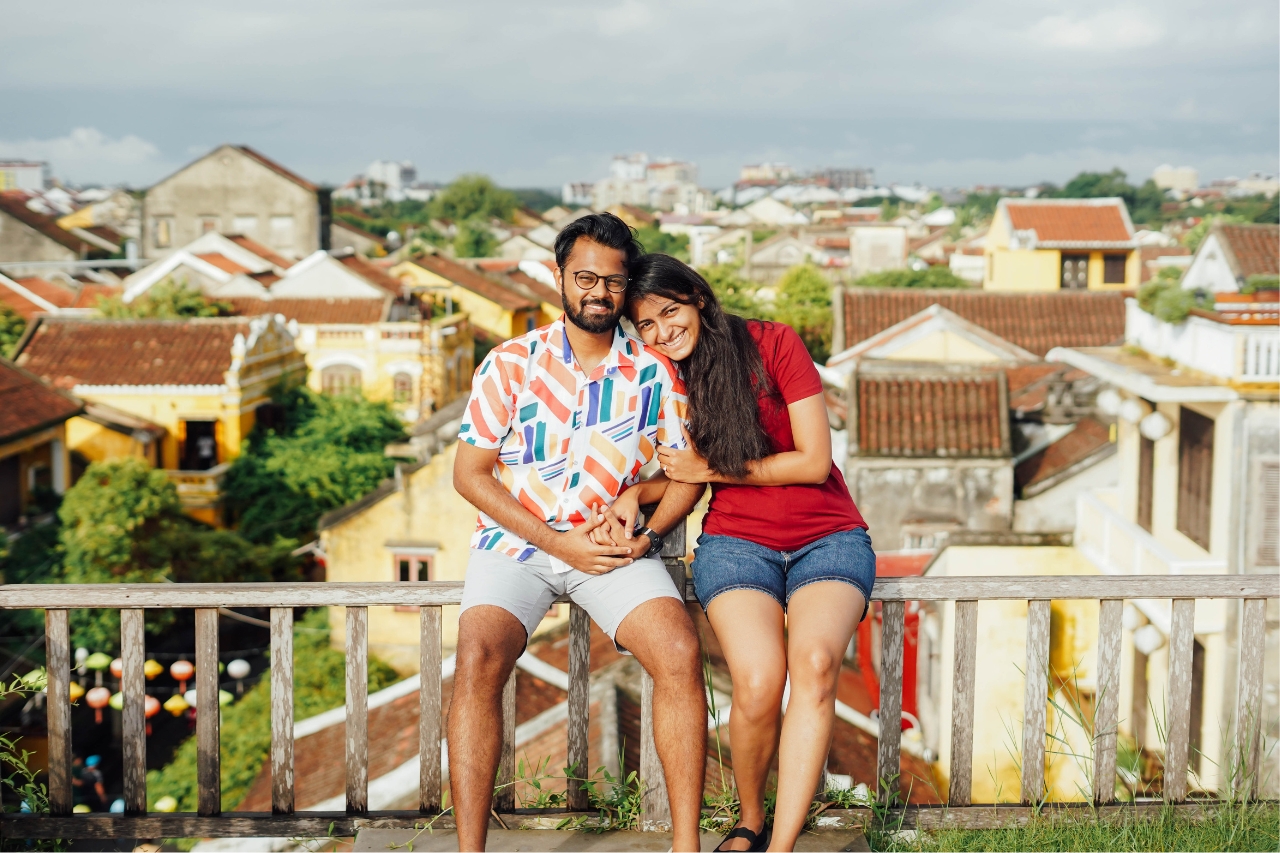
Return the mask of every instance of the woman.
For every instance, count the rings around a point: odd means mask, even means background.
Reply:
[[[717,850],[790,850],[794,846],[819,785],[831,739],[837,681],[846,648],[865,611],[875,578],[875,559],[865,525],[833,460],[821,379],[799,336],[785,324],[745,320],[725,313],[707,282],[691,268],[669,256],[651,253],[629,271],[628,313],[644,342],[679,365],[688,388],[690,450],[658,449],[665,477],[683,483],[711,483],[713,495],[694,556],[694,587],[727,658],[734,687],[729,727],[741,810],[739,823]],[[653,500],[656,483],[650,480],[625,492],[613,509],[623,530],[631,531],[639,499]],[[779,759],[779,779],[771,845],[764,815],[764,784],[776,751]],[[790,690],[785,722],[779,718],[789,674]]]

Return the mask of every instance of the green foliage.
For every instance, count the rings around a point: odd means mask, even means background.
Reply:
[[[202,292],[183,281],[176,282],[167,277],[151,287],[141,296],[128,303],[119,295],[99,298],[96,308],[105,317],[120,319],[176,319],[180,318],[228,316],[233,312],[232,306],[226,302],[207,299]]]
[[[1213,309],[1213,297],[1201,290],[1193,290],[1182,288],[1176,279],[1165,276],[1157,276],[1140,287],[1137,296],[1139,307],[1164,322],[1176,324],[1185,320],[1192,308]]]
[[[1180,240],[1185,247],[1189,249],[1192,253],[1196,252],[1214,224],[1222,224],[1243,223],[1249,221],[1239,214],[1224,213],[1205,216],[1200,222],[1182,234]]]
[[[0,304],[0,357],[8,358],[12,356],[12,352],[25,330],[26,322],[19,314],[6,304]]]
[[[225,811],[233,810],[247,794],[264,765],[270,750],[270,677],[264,676],[237,701],[222,711],[221,766],[222,806]],[[328,610],[317,609],[309,612],[294,627],[294,718],[301,720],[343,705],[345,700],[345,655],[329,646]],[[178,802],[178,811],[194,812],[197,804],[196,737],[190,737],[178,747],[171,762],[163,768],[147,773],[147,791],[150,808],[161,796],[173,796]],[[369,656],[369,692],[383,689],[399,679],[394,670],[378,658]]]
[[[477,216],[485,219],[494,218],[509,220],[519,201],[514,193],[498,187],[486,175],[470,174],[460,177],[433,198],[429,204],[432,214],[437,217],[462,222]]]
[[[21,738],[6,731],[0,731],[0,797],[5,814],[18,812],[23,804],[34,814],[49,814],[49,802],[47,785],[37,779],[38,768],[32,766],[35,752],[22,748]],[[60,839],[41,840],[6,837],[0,843],[0,850],[26,851],[37,850],[65,850],[65,842]],[[0,706],[21,703],[34,689],[15,677],[10,685],[0,682]]]
[[[752,229],[752,241],[753,245],[758,245],[766,241],[777,234],[777,229]]]
[[[923,288],[928,289],[970,288],[971,284],[953,274],[947,266],[930,266],[923,270],[905,269],[870,273],[855,280],[852,286],[859,287]]]
[[[768,309],[756,297],[757,285],[739,276],[739,267],[731,264],[717,264],[698,270],[707,281],[724,309],[730,313],[743,317],[764,319]]]
[[[1280,223],[1280,195],[1273,195],[1267,202],[1264,208],[1254,216],[1253,222],[1258,223]]]
[[[809,264],[791,267],[782,277],[777,286],[777,296],[772,307],[772,319],[790,325],[799,334],[811,356],[816,362],[823,363],[830,355],[832,323],[831,283],[817,268]]]
[[[1044,193],[1043,197],[1074,198],[1090,198],[1119,197],[1125,201],[1132,220],[1136,223],[1149,223],[1161,221],[1161,207],[1165,200],[1165,193],[1157,187],[1152,179],[1138,186],[1128,183],[1126,173],[1117,167],[1110,172],[1080,172],[1060,190],[1052,190]]]
[[[550,191],[538,188],[520,188],[508,190],[515,197],[520,205],[538,213],[542,213],[562,203],[560,196]]]
[[[497,248],[498,242],[484,217],[480,216],[475,216],[460,223],[453,244],[455,256],[462,258],[475,258],[490,257]]]
[[[405,440],[403,425],[386,403],[373,403],[358,397],[335,397],[319,395],[305,388],[297,388],[278,395],[285,411],[284,425],[278,430],[256,427],[227,473],[224,483],[227,505],[241,535],[252,542],[269,543],[279,538],[308,539],[314,536],[319,515],[365,495],[393,473],[395,461],[383,455],[386,444]]]
[[[66,495],[59,510],[58,550],[49,554],[50,578],[66,583],[122,583],[262,581],[295,579],[295,562],[290,553],[296,542],[281,541],[266,545],[253,545],[231,531],[211,529],[183,515],[176,489],[163,472],[150,467],[145,461],[133,457],[94,463]],[[70,619],[75,643],[94,650],[113,651],[119,647],[119,612],[115,610],[73,610]],[[158,634],[172,624],[173,612],[165,610],[148,612],[148,631]],[[44,532],[32,545],[51,544]],[[22,559],[30,567],[34,554]],[[29,580],[46,580],[36,575]]]
[[[1280,289],[1280,276],[1274,275],[1263,275],[1259,274],[1250,276],[1241,288],[1240,292],[1246,294],[1250,294],[1261,291],[1270,291]]]
[[[687,235],[681,235],[669,234],[661,232],[657,224],[651,224],[637,230],[637,237],[647,252],[659,252],[673,256],[687,263],[689,259],[688,247],[689,239]]]
[[[896,833],[891,826],[870,828],[866,835],[872,850],[899,851],[1161,851],[1173,850],[1244,851],[1275,850],[1280,844],[1280,806],[1272,801],[1252,804],[1206,805],[1202,815],[1165,808],[1151,819],[1124,812],[1103,816],[1086,809],[1044,813],[1019,826],[1010,821],[1008,828],[973,830],[958,829],[924,832],[911,836]]]

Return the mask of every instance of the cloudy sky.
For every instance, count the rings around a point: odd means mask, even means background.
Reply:
[[[799,167],[871,165],[883,181],[949,186],[1063,181],[1082,169],[1122,168],[1141,178],[1162,162],[1198,167],[1202,179],[1280,170],[1280,17],[1275,0],[1077,0],[1073,3],[1007,0],[942,3],[928,0],[678,0],[470,0],[441,3],[419,0],[158,2],[137,0],[120,7],[67,0],[59,3],[8,3],[0,43],[0,155],[47,159],[59,176],[73,181],[149,183],[222,141],[251,144],[314,181],[341,182],[377,158],[412,159],[424,179],[441,180],[479,170],[510,186],[546,186],[601,177],[614,153],[638,151],[696,161],[707,186],[728,184],[743,163],[780,159]]]

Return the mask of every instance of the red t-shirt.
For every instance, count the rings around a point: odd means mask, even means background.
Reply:
[[[770,486],[715,484],[709,510],[703,524],[704,533],[742,538],[777,551],[794,551],[832,533],[868,527],[853,502],[840,470],[833,464],[825,483]],[[761,422],[772,443],[774,454],[796,450],[787,405],[823,392],[821,380],[812,359],[797,333],[786,324],[752,321],[747,325],[761,353],[764,368],[781,398],[762,395],[758,397]]]

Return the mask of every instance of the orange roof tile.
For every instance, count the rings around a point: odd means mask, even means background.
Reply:
[[[1008,414],[1000,404],[1003,374],[997,371],[944,372],[933,369],[914,369],[904,365],[900,371],[859,372],[856,377],[857,414],[850,433],[850,445],[859,456],[922,457],[1000,457],[1009,455],[1008,439],[1001,427]]]
[[[382,268],[353,253],[336,258],[347,268],[363,278],[368,282],[386,291],[394,296],[400,295],[404,289],[401,283]]]
[[[391,299],[384,298],[365,298],[275,299],[265,300],[248,297],[236,297],[228,299],[237,314],[248,316],[264,314],[281,314],[288,320],[294,320],[303,324],[362,324],[382,322],[386,319]]]
[[[276,253],[257,242],[243,235],[225,235],[228,239],[279,268],[286,269],[292,266],[293,262]]]
[[[1020,495],[1026,490],[1036,491],[1035,486],[1067,471],[1077,464],[1107,449],[1111,444],[1109,427],[1093,418],[1087,417],[1080,420],[1070,432],[1044,449],[1021,462],[1015,469],[1015,486]]]
[[[68,393],[56,390],[31,373],[0,357],[0,445],[16,440],[39,430],[58,424],[79,413],[83,408],[83,403]]]
[[[520,310],[538,307],[536,303],[482,273],[438,255],[427,254],[414,258],[414,263],[508,310]]]
[[[1245,279],[1253,275],[1280,275],[1280,224],[1228,224],[1215,226],[1214,230],[1225,244],[1234,261],[1233,270],[1238,277]]]
[[[1134,239],[1123,212],[1123,201],[1110,204],[1053,202],[1006,202],[1005,206],[1012,226],[1015,230],[1035,230],[1038,243],[1126,243]]]
[[[224,271],[232,274],[247,273],[249,269],[218,253],[206,253],[195,255],[199,258]]]

